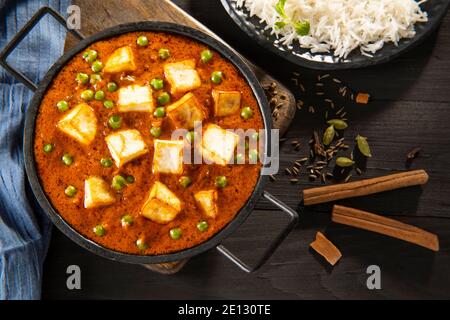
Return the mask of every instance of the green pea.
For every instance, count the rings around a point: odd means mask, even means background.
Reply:
[[[129,184],[133,184],[135,181],[135,177],[131,175],[128,175],[126,178],[127,183]]]
[[[87,84],[89,80],[89,75],[85,73],[78,73],[76,76],[76,81],[80,84]]]
[[[190,132],[186,133],[186,140],[190,143],[192,144],[194,142],[195,138],[196,135],[194,131],[188,131]]]
[[[121,222],[122,227],[127,227],[133,225],[133,217],[130,215],[127,214],[123,216],[122,215]]]
[[[227,186],[228,182],[226,177],[224,176],[217,176],[216,179],[215,183],[216,187],[221,188],[225,188]]]
[[[46,144],[45,144],[43,148],[43,150],[45,153],[49,153],[53,151],[54,147],[54,145],[50,143]]]
[[[249,162],[253,164],[255,164],[258,160],[258,151],[256,149],[252,149],[254,150],[249,151]]]
[[[163,60],[165,60],[169,58],[170,56],[170,51],[166,48],[161,48],[158,53],[159,57]]]
[[[57,106],[57,107],[60,111],[64,111],[63,112],[68,110],[69,109],[69,105],[67,101],[61,100],[63,101],[59,101],[56,106]]]
[[[159,107],[157,108],[156,108],[154,112],[154,116],[158,118],[161,118],[165,116],[165,108],[163,107]]]
[[[113,116],[109,117],[108,122],[109,126],[113,129],[119,129],[121,126],[122,119],[121,118],[119,115],[111,115]]]
[[[92,71],[96,73],[101,71],[103,69],[103,65],[101,61],[95,60],[97,61],[94,61],[91,67]]]
[[[114,82],[109,82],[107,85],[107,90],[110,92],[114,92],[118,89],[118,85]]]
[[[223,77],[223,73],[220,71],[215,71],[211,73],[211,81],[216,84],[220,84],[222,81]]]
[[[119,175],[115,175],[112,180],[112,184],[111,186],[117,191],[119,191],[125,187],[127,183],[126,179],[123,176]]]
[[[90,63],[92,63],[97,59],[98,55],[97,51],[93,50],[87,50],[87,51],[83,53],[83,56],[84,60]]]
[[[186,188],[190,186],[192,182],[192,179],[190,177],[186,176],[181,176],[183,177],[180,177],[179,181],[180,185],[184,188]]]
[[[90,84],[94,85],[98,82],[102,81],[102,78],[100,74],[91,74],[90,77]]]
[[[169,233],[170,233],[170,237],[174,240],[177,240],[181,238],[182,232],[180,228],[175,228],[171,229]]]
[[[105,108],[109,109],[114,107],[114,102],[110,100],[105,100],[103,104]]]
[[[106,231],[104,227],[102,225],[98,225],[93,228],[93,231],[96,235],[101,237],[105,235]]]
[[[200,55],[200,58],[203,63],[206,63],[210,61],[213,57],[213,53],[209,50],[203,50]]]
[[[66,153],[62,156],[62,160],[65,165],[68,166],[72,165],[73,161],[73,157],[70,154]]]
[[[108,158],[102,158],[100,161],[101,165],[106,168],[112,167],[113,163],[112,159]]]
[[[101,90],[100,90],[96,92],[95,95],[95,100],[104,100],[105,98],[105,92]]]
[[[158,78],[153,78],[155,79],[152,79],[150,83],[152,87],[156,90],[159,90],[163,88],[164,87],[164,83],[162,79]]]
[[[200,221],[197,225],[197,229],[201,232],[205,232],[208,228],[209,226],[207,221]]]
[[[160,106],[161,105],[165,105],[170,102],[171,99],[169,93],[165,92],[163,92],[158,95],[157,100]]]
[[[152,127],[150,130],[151,135],[155,137],[159,137],[161,135],[162,131],[161,127]]]
[[[246,106],[248,107],[245,107],[241,109],[241,113],[240,114],[243,119],[246,120],[250,119],[253,115],[253,112],[250,107]]]
[[[94,97],[94,92],[92,90],[88,89],[89,90],[84,90],[81,94],[80,96],[83,100],[88,101],[92,100]]]
[[[75,187],[71,185],[70,185],[66,187],[65,191],[64,191],[66,196],[70,197],[74,197],[76,195],[77,191],[76,187]]]
[[[148,244],[142,239],[138,239],[136,242],[136,246],[137,246],[139,250],[144,250],[148,249]]]
[[[143,35],[137,38],[137,44],[142,47],[146,47],[147,46],[149,42],[147,37]]]

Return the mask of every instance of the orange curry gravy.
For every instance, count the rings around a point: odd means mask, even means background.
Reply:
[[[140,33],[129,33],[94,43],[88,48],[98,51],[98,59],[104,63],[114,50],[123,46],[131,46],[138,70],[132,72],[111,74],[101,72],[103,80],[94,88],[92,84],[80,85],[74,79],[79,72],[92,74],[91,65],[82,58],[82,51],[72,59],[54,79],[42,101],[37,118],[34,150],[38,173],[45,192],[56,210],[79,233],[107,248],[117,251],[134,254],[155,255],[179,251],[202,243],[226,226],[236,215],[252,193],[260,173],[260,165],[183,165],[183,174],[192,177],[192,184],[186,189],[179,184],[180,174],[152,174],[153,148],[154,137],[149,132],[156,119],[153,113],[139,112],[118,113],[116,105],[118,97],[116,92],[110,92],[105,88],[108,81],[114,81],[121,87],[133,84],[146,85],[154,78],[164,79],[163,64],[194,58],[202,83],[200,87],[192,91],[209,113],[209,117],[202,124],[214,123],[223,128],[263,129],[263,122],[256,100],[250,87],[235,67],[218,53],[214,51],[212,60],[207,63],[200,62],[200,53],[208,47],[186,37],[163,33],[145,32]],[[115,106],[110,109],[105,108],[102,101],[91,100],[86,103],[94,109],[98,121],[95,140],[87,146],[81,144],[56,128],[56,124],[65,114],[56,107],[57,101],[66,100],[71,108],[83,102],[79,94],[87,88],[105,91],[107,100],[114,100]],[[126,164],[119,169],[114,165],[108,168],[101,166],[100,159],[112,157],[105,142],[105,136],[115,131],[108,126],[108,117],[119,113],[122,119],[121,129],[138,129],[149,149],[148,153]],[[166,224],[158,224],[142,216],[140,211],[155,180],[163,183],[182,201],[182,210],[174,220]],[[118,191],[111,189],[116,198],[116,202],[108,206],[89,209],[84,208],[84,180],[91,176],[102,177],[109,185],[115,174],[135,176],[135,182]],[[250,106],[254,116],[246,121],[242,119],[239,112],[230,116],[215,118],[211,93],[212,88],[241,91],[241,107]],[[228,184],[224,189],[217,189],[219,214],[214,218],[207,217],[198,207],[193,195],[197,191],[215,188],[216,176],[227,176]],[[158,139],[170,139],[174,127],[167,115],[161,124],[162,134]],[[216,85],[210,81],[211,72],[221,70],[224,76],[221,84]],[[123,227],[120,219],[126,213],[135,219],[131,226]],[[173,241],[168,232],[173,228],[181,228],[182,238]],[[170,49],[170,58],[162,61],[157,54],[160,48]],[[74,160],[72,165],[66,166],[61,159],[64,153],[72,154]],[[147,47],[137,46],[136,39],[142,35],[147,36],[149,43]],[[64,190],[69,185],[75,186],[78,190],[74,197],[66,196]],[[103,225],[106,232],[102,237],[95,234],[92,229],[99,224]],[[208,222],[209,227],[204,233],[197,230],[197,223],[204,220]],[[147,250],[139,250],[136,245],[136,239],[142,239],[149,245]],[[48,154],[43,151],[44,144],[54,144],[54,150]],[[171,95],[171,103],[177,101],[183,94]],[[164,91],[170,92],[170,85],[164,80]],[[161,91],[153,90],[154,97]],[[134,77],[132,82],[126,75]]]

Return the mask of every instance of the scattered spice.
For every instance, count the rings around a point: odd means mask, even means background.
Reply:
[[[423,170],[413,170],[379,177],[375,178],[365,179],[338,185],[330,185],[321,187],[317,187],[303,190],[303,201],[306,206],[333,201],[350,198],[369,195],[380,192],[388,191],[411,186],[422,185],[428,182],[428,174]]]
[[[326,130],[324,133],[323,138],[323,144],[326,146],[330,145],[333,140],[335,136],[335,130],[333,125],[330,125]]]
[[[407,153],[406,157],[407,159],[408,160],[412,160],[416,158],[418,156],[422,149],[421,147],[416,147],[412,149]]]
[[[334,126],[336,130],[343,130],[347,128],[348,126],[346,122],[341,119],[330,119],[332,120],[328,120],[327,123]]]
[[[332,222],[343,224],[389,236],[409,242],[426,248],[436,252],[439,251],[439,240],[436,235],[424,230],[408,224],[389,218],[364,211],[338,205],[334,205],[332,213]]]
[[[329,264],[333,266],[341,259],[342,255],[338,248],[330,241],[320,232],[318,231],[316,235],[315,241],[310,244],[310,247],[323,257]]]
[[[352,160],[346,157],[339,157],[336,159],[336,163],[338,166],[343,168],[352,166],[355,162]]]
[[[369,102],[370,96],[368,93],[357,93],[356,99],[356,103],[361,104],[367,104]]]
[[[358,148],[361,153],[362,154],[367,157],[371,157],[371,151],[366,137],[361,136],[358,134],[356,138]]]

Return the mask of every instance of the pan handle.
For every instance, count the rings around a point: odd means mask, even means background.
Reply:
[[[216,247],[218,251],[244,271],[248,273],[252,273],[261,267],[273,254],[290,232],[294,229],[297,224],[299,217],[297,212],[289,207],[278,199],[266,191],[264,191],[263,196],[283,212],[288,215],[290,219],[288,224],[284,228],[271,243],[257,263],[252,267],[248,265],[222,245],[219,245]]]
[[[68,28],[64,17],[50,7],[41,7],[34,15],[13,38],[4,48],[0,53],[0,65],[2,66],[18,80],[27,86],[31,91],[36,91],[38,87],[34,82],[17,69],[8,64],[6,60],[11,53],[21,42],[30,32],[33,28],[46,14],[50,14],[52,16],[63,26],[76,37],[82,41],[85,37],[81,33],[76,30]]]

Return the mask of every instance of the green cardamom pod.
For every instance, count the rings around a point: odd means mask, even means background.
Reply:
[[[323,144],[326,146],[330,145],[334,138],[335,134],[335,130],[333,125],[330,125],[325,131],[323,137]]]
[[[361,136],[358,134],[356,138],[357,143],[359,151],[365,156],[367,157],[371,157],[371,151],[366,137]]]
[[[344,121],[340,119],[331,119],[326,122],[331,125],[332,125],[338,130],[343,130],[347,128],[348,126],[348,124]]]
[[[336,160],[336,164],[340,167],[347,167],[352,166],[355,162],[352,160],[346,157],[338,157]]]

